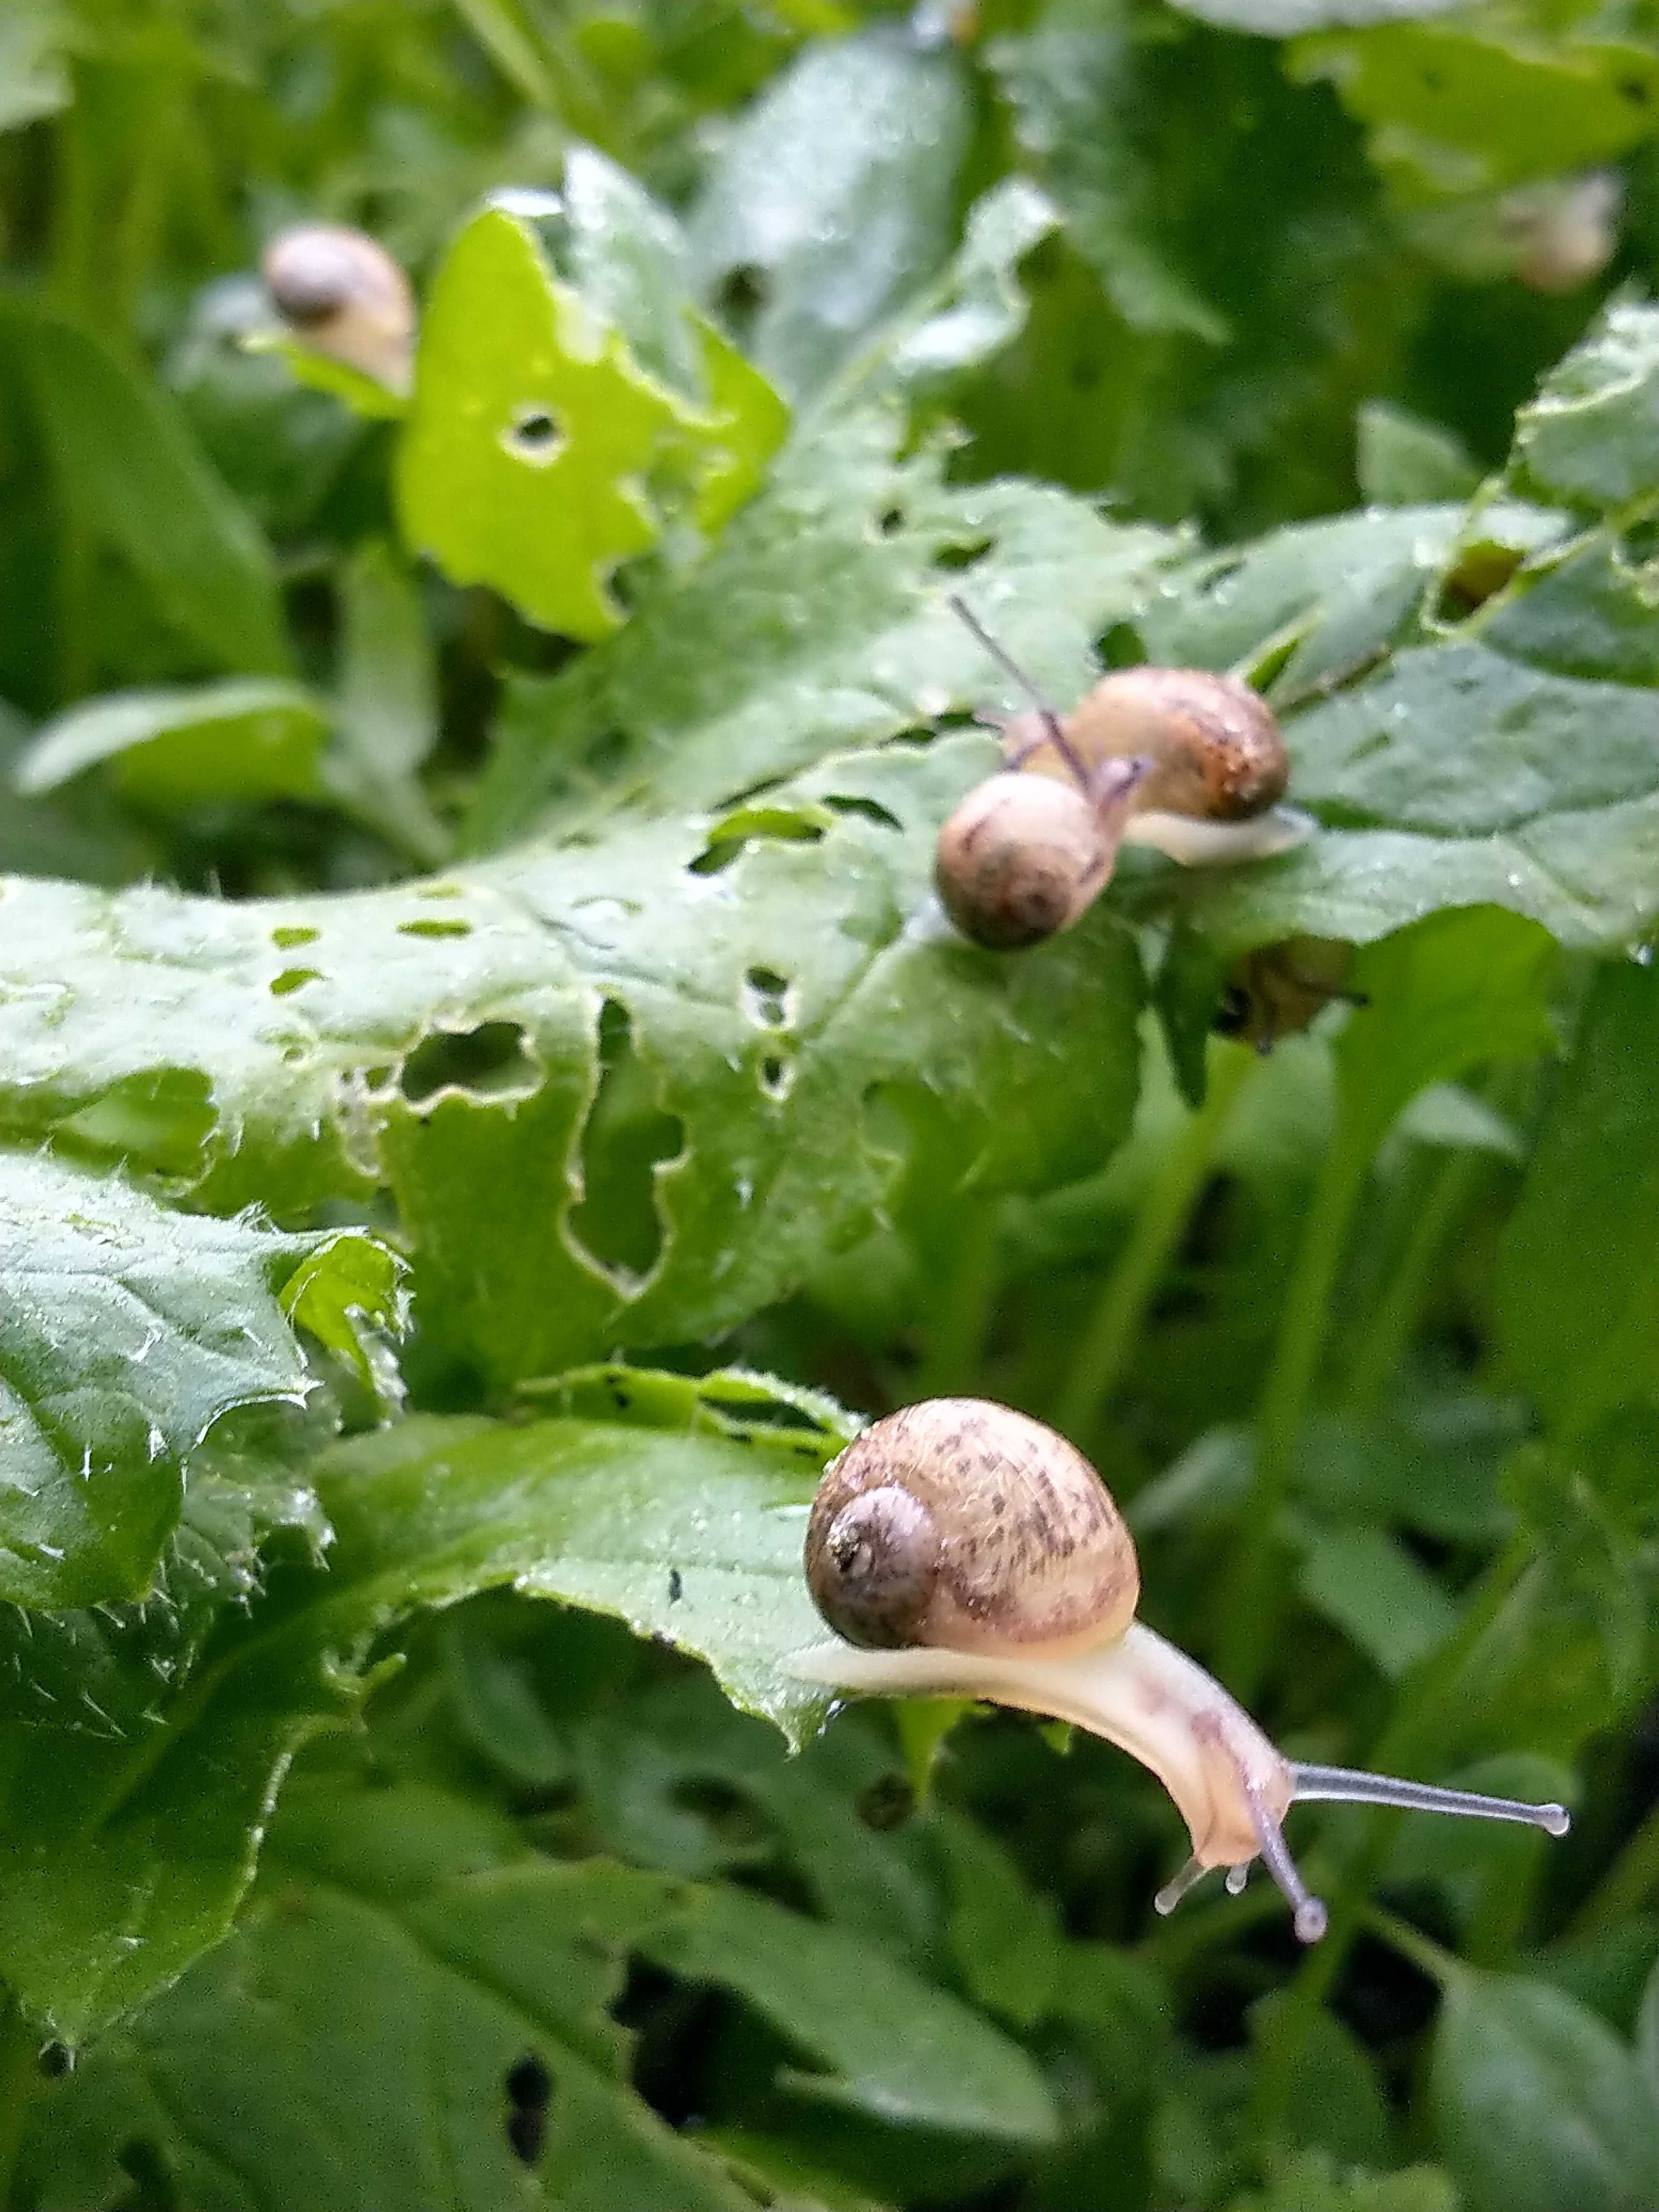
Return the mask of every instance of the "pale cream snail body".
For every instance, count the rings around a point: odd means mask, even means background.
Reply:
[[[1304,841],[1315,826],[1310,818],[1280,804],[1289,780],[1289,757],[1276,720],[1261,696],[1237,679],[1208,672],[1140,665],[1105,676],[1068,716],[1056,714],[959,598],[949,603],[992,656],[1034,701],[1034,710],[1000,724],[1006,765],[969,793],[940,829],[934,878],[943,905],[963,933],[993,950],[1015,950],[1073,926],[1107,884],[1124,842],[1150,844],[1188,866],[1219,866],[1274,856]]]
[[[793,1672],[849,1692],[969,1697],[1058,1717],[1110,1741],[1152,1769],[1174,1800],[1191,1834],[1192,1856],[1154,1901],[1166,1913],[1207,1869],[1224,1867],[1232,1890],[1259,1856],[1292,1906],[1297,1936],[1310,1943],[1325,1933],[1326,1908],[1303,1884],[1281,1832],[1287,1807],[1301,1800],[1359,1802],[1522,1822],[1562,1835],[1570,1823],[1564,1807],[1498,1799],[1285,1759],[1246,1712],[1196,1662],[1134,1619],[1140,1586],[1133,1541],[1109,1492],[1083,1455],[1043,1425],[989,1401],[941,1398],[904,1408],[866,1429],[825,1471],[810,1516],[804,1563],[814,1601],[837,1638],[795,1656]]]
[[[407,396],[412,383],[416,313],[407,275],[379,243],[364,233],[345,226],[307,223],[288,228],[271,240],[262,258],[262,276],[274,304],[306,345],[333,356],[400,396]]]

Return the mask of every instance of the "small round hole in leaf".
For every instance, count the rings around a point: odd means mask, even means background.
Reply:
[[[501,440],[505,450],[516,458],[536,465],[547,465],[562,451],[567,441],[554,415],[544,408],[528,406],[518,410]]]

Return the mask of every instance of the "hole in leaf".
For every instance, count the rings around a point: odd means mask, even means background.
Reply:
[[[820,1438],[827,1433],[817,1419],[805,1408],[781,1400],[761,1396],[729,1397],[704,1389],[698,1393],[702,1407],[718,1419],[742,1430],[769,1431]]]
[[[149,2139],[136,2138],[123,2143],[116,2153],[116,2162],[138,2191],[137,2201],[144,2206],[174,2207],[179,2203],[171,2168],[160,2147]]]
[[[823,802],[827,808],[840,816],[857,816],[889,830],[900,831],[903,827],[898,817],[879,803],[866,796],[834,794],[825,796]]]
[[[205,1165],[205,1150],[217,1121],[208,1077],[199,1070],[168,1067],[139,1073],[122,1079],[91,1103],[54,1127],[53,1141],[65,1149],[105,1159],[133,1158],[164,1173],[194,1176]]]
[[[896,534],[904,526],[907,519],[904,510],[898,507],[893,507],[884,512],[878,520],[877,528],[881,536],[889,538]]]
[[[746,970],[743,994],[744,1011],[750,1019],[764,1027],[785,1029],[791,1026],[793,1017],[791,1006],[792,988],[789,979],[767,968],[757,965]]]
[[[367,1086],[374,1091],[384,1088],[391,1080],[395,1070],[391,1066],[382,1064],[366,1068],[363,1072],[363,1079]]]
[[[1123,622],[1114,625],[1098,641],[1097,654],[1104,667],[1115,670],[1142,664],[1147,658],[1143,640],[1133,623]]]
[[[294,949],[316,941],[320,933],[313,927],[297,926],[282,926],[271,930],[271,941],[276,948],[283,950]]]
[[[744,323],[765,307],[770,292],[767,272],[757,264],[747,264],[735,267],[722,279],[716,294],[716,302],[723,316],[735,323]]]
[[[526,2054],[508,2070],[504,2085],[507,2104],[506,2130],[509,2144],[517,2157],[526,2165],[534,2166],[544,2146],[548,2116],[554,2089],[553,2076],[544,2063],[534,2054]]]
[[[529,1096],[539,1086],[540,1071],[528,1050],[526,1032],[516,1024],[493,1021],[465,1031],[439,1030],[427,1036],[406,1056],[398,1085],[409,1103],[420,1105],[446,1089],[462,1091],[481,1100]]]
[[[733,864],[750,841],[767,839],[787,842],[816,842],[824,836],[824,824],[803,811],[783,807],[745,807],[726,816],[712,827],[705,849],[688,864],[690,872],[701,875],[716,874]]]
[[[460,884],[439,881],[416,887],[416,896],[429,900],[445,900],[462,896],[465,891]]]
[[[531,406],[519,410],[500,441],[505,450],[514,457],[538,466],[546,466],[564,449],[567,441],[554,415],[545,408]]]
[[[662,1252],[663,1228],[658,1208],[655,1170],[659,1163],[679,1155],[685,1133],[680,1117],[663,1111],[653,1097],[647,1073],[635,1051],[629,1012],[619,1001],[605,1000],[599,1024],[600,1082],[580,1139],[582,1198],[568,1216],[568,1230],[594,1265],[630,1289],[649,1275]]]
[[[420,938],[435,939],[467,937],[472,933],[472,924],[464,920],[431,919],[423,918],[398,924],[398,933]]]
[[[937,568],[951,571],[960,571],[973,566],[992,550],[994,541],[988,537],[956,545],[938,548],[933,556],[933,565]]]
[[[768,1054],[762,1060],[759,1075],[760,1088],[770,1098],[781,1102],[787,1097],[793,1088],[795,1073],[793,1062],[776,1054]]]
[[[322,980],[322,972],[310,968],[290,968],[283,971],[270,982],[269,989],[271,995],[280,997],[289,995],[311,981]]]

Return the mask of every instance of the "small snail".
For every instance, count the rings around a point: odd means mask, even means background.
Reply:
[[[1345,1769],[1288,1762],[1237,1704],[1196,1663],[1133,1618],[1140,1586],[1133,1538],[1089,1462],[1043,1425],[1000,1405],[973,1399],[939,1399],[912,1405],[872,1425],[826,1468],[811,1509],[805,1548],[805,1572],[817,1609],[841,1640],[796,1655],[795,1673],[849,1692],[981,1698],[1066,1720],[1113,1741],[1157,1773],[1189,1827],[1193,1855],[1153,1901],[1166,1914],[1210,1868],[1226,1867],[1229,1891],[1242,1889],[1249,1863],[1259,1856],[1292,1907],[1297,1936],[1310,1943],[1325,1933],[1326,1907],[1304,1886],[1282,1835],[1282,1818],[1293,1801],[1354,1802],[1519,1821],[1563,1835],[1570,1821],[1563,1806],[1499,1799]]]
[[[1074,925],[1109,878],[1121,842],[1149,843],[1186,866],[1210,866],[1273,856],[1304,841],[1313,827],[1309,818],[1281,805],[1290,763],[1277,722],[1261,696],[1235,678],[1203,671],[1138,666],[1109,675],[1064,719],[1042,702],[1033,685],[958,597],[949,602],[981,644],[1034,701],[1036,709],[1002,724],[1006,766],[969,793],[940,829],[934,874],[941,901],[962,933],[991,949],[1016,949]]]
[[[377,242],[363,232],[343,226],[306,223],[283,231],[270,242],[262,258],[261,273],[275,305],[307,346],[328,354],[401,395],[411,386],[416,311],[406,274]]]
[[[1260,947],[1242,957],[1231,969],[1211,1024],[1217,1033],[1248,1043],[1264,1058],[1281,1039],[1306,1028],[1334,1000],[1360,1006],[1368,1003],[1367,994],[1346,988],[1346,977],[1352,959],[1352,947],[1340,941],[1302,935]]]

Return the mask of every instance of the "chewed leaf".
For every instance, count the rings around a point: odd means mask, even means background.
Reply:
[[[136,2133],[192,2204],[229,2205],[216,2185],[230,2112],[239,2180],[350,2212],[443,2200],[459,2166],[474,2185],[465,2204],[532,2203],[527,2166],[556,2176],[562,2202],[689,2212],[742,2212],[756,2200],[727,2176],[718,2133],[666,2126],[629,2083],[629,2037],[613,2017],[631,1956],[690,1985],[720,1987],[813,2064],[777,2066],[776,2090],[789,2105],[827,2101],[875,2126],[1022,2148],[1046,2145],[1057,2133],[1053,2101],[1032,2059],[967,2006],[869,1942],[744,1890],[698,1885],[597,1857],[562,1863],[527,1849],[511,1826],[474,1800],[413,1785],[382,1790],[332,1781],[293,1793],[272,1842],[274,1877],[226,1948],[87,2057],[81,2087],[46,2094],[28,2162],[50,2162],[46,2208],[102,2202],[119,2175],[113,2148]],[[363,2139],[343,2161],[334,2149],[346,2087]]]
[[[763,378],[692,310],[660,230],[671,223],[622,173],[586,152],[572,157],[570,278],[550,267],[530,220],[499,204],[483,210],[459,234],[439,270],[422,319],[416,391],[397,465],[398,501],[406,536],[458,582],[491,584],[540,626],[583,641],[604,637],[622,618],[609,583],[619,563],[653,545],[682,489],[698,526],[712,531],[751,494],[787,424],[787,410]],[[618,293],[617,268],[593,255],[583,217],[609,234],[620,222],[640,249]]]
[[[821,1465],[839,1449],[845,1418],[823,1401],[742,1374],[689,1381],[611,1368],[570,1387],[592,1413],[514,1425],[477,1419],[413,1419],[354,1440],[290,1471],[334,1536],[310,1565],[293,1567],[270,1600],[246,1607],[253,1573],[219,1574],[203,1602],[219,1624],[210,1679],[192,1669],[201,1626],[175,1591],[189,1562],[169,1557],[166,1602],[135,1617],[70,1613],[32,1632],[21,1614],[0,1609],[0,1665],[27,1667],[36,1688],[28,1711],[0,1717],[0,1947],[9,1984],[33,2014],[71,2040],[143,2001],[224,1932],[249,1880],[275,1785],[300,1742],[356,1710],[374,1640],[405,1615],[502,1585],[612,1614],[709,1662],[730,1697],[799,1740],[823,1718],[825,1695],[785,1671],[785,1656],[821,1633],[799,1565],[806,1510]],[[699,1405],[705,1393],[732,1401],[736,1416]]]
[[[310,1386],[306,1362],[274,1291],[300,1257],[307,1273],[295,1309],[325,1338],[338,1333],[342,1296],[388,1322],[394,1317],[396,1262],[384,1247],[356,1232],[318,1237],[279,1235],[252,1222],[173,1214],[117,1176],[91,1175],[41,1154],[0,1153],[0,1597],[30,1606],[60,1607],[142,1594],[179,1513],[185,1459],[212,1423],[231,1408],[269,1399],[302,1400]]]
[[[580,639],[603,637],[621,618],[608,583],[617,563],[653,543],[659,526],[640,483],[676,413],[668,396],[634,365],[621,338],[550,274],[526,225],[501,210],[486,210],[463,230],[441,266],[422,318],[415,398],[398,459],[398,496],[406,536],[458,582],[492,584],[541,626]]]

